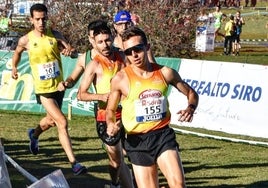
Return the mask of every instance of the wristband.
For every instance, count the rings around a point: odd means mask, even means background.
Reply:
[[[194,110],[195,110],[197,106],[192,104],[189,104],[188,107],[193,109]]]
[[[67,88],[69,89],[73,87],[74,85],[73,81],[68,80],[64,81],[68,83],[66,87]]]

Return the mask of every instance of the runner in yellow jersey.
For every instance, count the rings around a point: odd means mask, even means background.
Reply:
[[[93,36],[94,40],[95,48],[98,52],[96,56],[93,59],[86,67],[83,78],[80,83],[80,85],[77,96],[78,100],[87,101],[92,101],[96,102],[96,112],[95,116],[96,120],[96,127],[99,138],[105,143],[107,149],[107,153],[109,157],[109,172],[112,180],[111,187],[120,187],[119,183],[121,183],[122,187],[132,188],[133,185],[129,169],[128,168],[124,161],[120,135],[112,139],[107,136],[106,129],[106,104],[109,97],[110,89],[110,81],[115,74],[122,68],[125,67],[124,59],[124,55],[120,52],[115,50],[112,46],[113,39],[112,34],[110,29],[107,25],[100,25],[94,28]],[[116,114],[116,118],[119,119],[121,118],[121,108],[117,106]],[[89,88],[92,83],[95,89],[95,93],[89,92]]]
[[[30,141],[30,151],[35,155],[39,152],[38,141],[40,134],[52,127],[57,125],[59,140],[71,164],[74,175],[78,175],[81,173],[86,172],[86,167],[78,163],[73,152],[71,141],[68,131],[68,122],[61,110],[62,103],[64,95],[64,91],[58,91],[58,84],[63,81],[62,63],[61,60],[60,53],[66,56],[72,56],[76,53],[74,48],[71,47],[64,38],[60,32],[46,28],[46,24],[48,20],[47,13],[47,7],[43,4],[35,4],[31,6],[30,11],[31,16],[30,20],[33,25],[33,30],[20,38],[12,59],[12,76],[14,79],[18,79],[17,67],[20,61],[21,55],[24,50],[27,50],[29,55],[29,60],[32,71],[37,102],[43,105],[46,111],[46,116],[42,118],[38,126],[34,129],[29,129],[28,134]]]
[[[166,178],[170,188],[185,188],[186,186],[183,168],[180,158],[175,134],[173,129],[169,127],[170,118],[170,114],[167,96],[168,85],[172,85],[186,96],[188,101],[188,105],[185,109],[178,112],[180,114],[179,121],[192,122],[194,112],[198,104],[198,94],[186,83],[181,78],[178,72],[168,67],[150,63],[147,54],[149,47],[145,33],[140,29],[136,27],[132,27],[127,29],[122,35],[124,52],[130,63],[130,65],[118,72],[113,78],[111,82],[111,89],[106,110],[107,134],[111,136],[117,135],[120,129],[121,122],[116,120],[115,113],[119,102],[121,102],[122,108],[122,123],[126,131],[125,148],[133,168],[136,182],[138,187],[154,188],[159,187],[158,176],[158,166]]]

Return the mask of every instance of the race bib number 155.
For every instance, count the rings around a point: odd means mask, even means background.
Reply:
[[[167,99],[163,96],[159,98],[149,98],[138,100],[135,102],[136,116],[136,121],[138,122],[157,121],[166,117],[167,105]]]

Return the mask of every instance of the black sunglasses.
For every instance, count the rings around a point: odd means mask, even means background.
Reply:
[[[139,53],[144,50],[144,46],[146,45],[143,44],[140,44],[136,45],[132,47],[125,50],[124,53],[127,57],[128,56],[132,55],[132,51],[136,52],[134,53]]]

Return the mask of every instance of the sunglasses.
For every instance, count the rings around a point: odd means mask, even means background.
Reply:
[[[137,45],[136,45],[132,47],[125,50],[124,53],[126,56],[131,56],[132,55],[132,51],[136,52],[134,53],[139,53],[143,51],[144,50],[144,46],[146,45],[142,44],[139,44]]]

